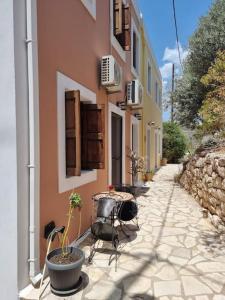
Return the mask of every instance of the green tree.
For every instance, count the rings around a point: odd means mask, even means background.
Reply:
[[[206,97],[201,108],[199,112],[202,118],[202,123],[199,127],[203,135],[211,133],[212,134],[225,130],[225,51],[218,51],[216,59],[214,63],[209,69],[207,74],[202,77],[201,82],[209,91],[206,95]]]
[[[201,119],[199,113],[198,113],[204,99],[208,91],[208,87],[201,82],[201,78],[206,74],[209,68],[214,61],[218,50],[225,50],[225,0],[216,0],[209,11],[207,15],[201,18],[197,29],[189,41],[189,45],[188,49],[189,53],[184,64],[184,72],[182,78],[178,79],[176,83],[176,88],[173,97],[175,104],[175,116],[177,121],[184,126],[191,128],[195,127]]]
[[[163,157],[167,158],[168,162],[175,163],[179,162],[179,159],[183,157],[187,150],[187,140],[179,125],[175,123],[171,122],[164,122],[163,125]]]

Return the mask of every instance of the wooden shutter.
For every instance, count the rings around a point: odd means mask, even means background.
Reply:
[[[126,52],[131,50],[131,15],[130,8],[129,4],[124,5],[123,3],[122,8],[122,32],[121,34],[117,34],[116,37],[120,44]]]
[[[131,49],[131,16],[130,7],[128,3],[127,5],[123,5],[123,47],[125,51],[130,51]]]
[[[81,149],[82,153],[81,158],[82,169],[103,169],[105,160],[105,129],[104,131],[105,123],[105,109],[104,105],[94,104],[83,104],[82,102],[81,109],[81,128],[82,144]]]
[[[80,91],[65,91],[65,119],[66,141],[65,140],[66,148],[66,176],[81,176],[81,165],[80,150],[81,146],[80,139]]]
[[[122,0],[114,0],[113,3],[114,19],[114,34],[117,35],[121,34],[123,29],[122,26]]]

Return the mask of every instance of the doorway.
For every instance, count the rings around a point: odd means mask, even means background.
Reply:
[[[150,147],[150,143],[151,131],[149,126],[147,126],[146,135],[146,170],[149,171],[150,171],[150,157],[151,151],[150,153],[151,148]]]
[[[117,185],[122,184],[122,117],[116,113],[112,113],[111,120],[112,127],[111,128],[112,133],[111,131],[112,142],[111,146],[112,152],[112,185]]]

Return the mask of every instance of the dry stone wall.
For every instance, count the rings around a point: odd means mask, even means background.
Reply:
[[[180,178],[180,182],[183,187],[198,201],[203,208],[207,210],[208,214],[212,222],[218,229],[225,230],[225,153],[208,153],[203,151],[203,152],[194,155],[188,162],[184,163],[184,167],[183,172]]]

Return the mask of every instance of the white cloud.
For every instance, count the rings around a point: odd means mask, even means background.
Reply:
[[[171,77],[172,68],[172,64],[170,61],[169,63],[165,63],[161,68],[160,66],[160,71],[163,79],[167,79]]]
[[[181,72],[181,68],[179,60],[179,56],[177,48],[177,46],[176,46],[173,48],[166,47],[163,57],[164,64],[160,69],[162,76],[163,79],[168,79],[172,77],[172,64],[175,64],[175,74],[179,75]],[[187,57],[188,53],[188,51],[183,49],[184,48],[180,45],[179,44],[180,49],[181,59],[182,61]]]
[[[171,86],[172,73],[172,69],[173,63],[175,66],[175,76],[176,78],[180,76],[181,74],[181,68],[179,60],[179,56],[177,46],[176,44],[174,48],[172,48],[166,47],[164,52],[163,59],[164,64],[160,67],[160,71],[162,76],[163,82],[163,93],[164,107],[168,107],[169,102],[170,98]],[[181,60],[184,61],[188,54],[188,50],[184,49],[181,44],[179,44],[180,50]]]
[[[168,48],[167,46],[164,52],[163,61],[168,62],[170,62],[179,65],[179,56],[177,46],[174,47],[176,48]],[[182,61],[187,57],[188,53],[188,51],[183,49],[183,48],[180,43],[179,45],[181,58]]]

